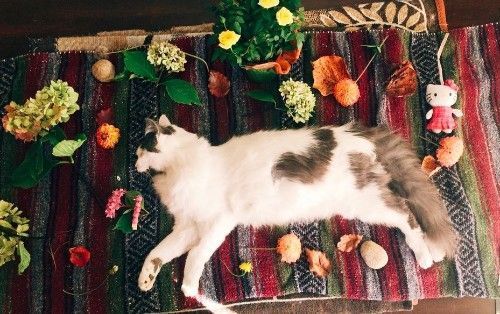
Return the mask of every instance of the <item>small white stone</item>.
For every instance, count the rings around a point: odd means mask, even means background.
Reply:
[[[387,264],[388,260],[388,256],[386,252],[383,247],[372,241],[366,241],[361,244],[360,251],[361,255],[367,266],[373,269],[379,269],[383,267]]]
[[[116,179],[117,181],[121,181],[121,177],[119,176],[117,176]]]

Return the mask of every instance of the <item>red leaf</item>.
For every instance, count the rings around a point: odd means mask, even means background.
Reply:
[[[112,121],[112,115],[113,115],[111,106],[107,108],[102,110],[97,114],[97,124],[100,125],[106,123],[111,123]]]
[[[227,95],[229,91],[230,86],[230,82],[226,76],[219,72],[211,70],[209,75],[208,86],[210,92],[213,96],[218,97],[223,97]]]
[[[69,249],[70,257],[70,262],[75,266],[79,267],[83,267],[87,264],[90,259],[91,253],[83,246],[76,246],[78,247],[73,247]]]

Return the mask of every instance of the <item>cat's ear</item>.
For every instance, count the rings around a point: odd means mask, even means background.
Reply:
[[[167,126],[171,125],[171,123],[166,115],[164,115],[164,114],[160,116],[159,121],[159,125],[163,127],[167,127]]]
[[[145,134],[152,132],[157,133],[159,133],[159,126],[156,121],[155,121],[151,119],[147,118],[146,121]]]

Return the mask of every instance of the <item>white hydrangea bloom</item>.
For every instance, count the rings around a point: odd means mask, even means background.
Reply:
[[[152,64],[159,67],[164,67],[169,73],[174,72],[183,72],[185,69],[184,64],[187,62],[185,53],[181,49],[174,45],[168,42],[164,41],[165,42],[155,42],[150,45],[147,52],[147,60]]]
[[[295,81],[291,79],[283,82],[280,87],[279,91],[284,100],[287,111],[288,116],[292,118],[296,123],[306,123],[311,117],[314,111],[316,99],[310,87],[306,83],[299,81]]]

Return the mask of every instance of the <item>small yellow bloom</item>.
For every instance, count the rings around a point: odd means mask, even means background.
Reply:
[[[251,262],[244,262],[240,264],[239,267],[240,270],[243,271],[244,274],[252,272],[253,267]]]
[[[219,46],[224,49],[230,49],[233,45],[237,43],[241,36],[233,31],[227,30],[222,32],[221,32],[218,37],[219,41]]]
[[[259,5],[264,8],[267,9],[277,6],[279,4],[279,0],[259,0]]]
[[[293,18],[294,18],[293,14],[286,8],[284,7],[282,8],[276,12],[276,18],[280,26],[285,26],[290,24],[293,23]]]

